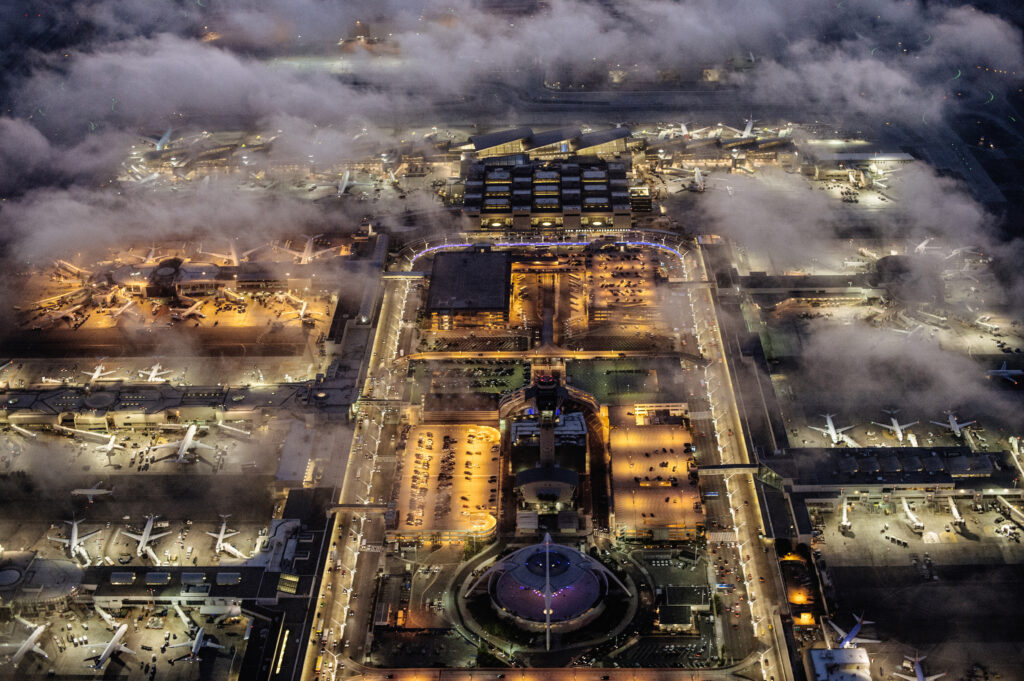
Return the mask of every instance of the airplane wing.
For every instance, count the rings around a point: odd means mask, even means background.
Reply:
[[[151,542],[164,536],[171,534],[171,530],[166,532],[158,533],[151,533],[149,538]]]
[[[30,650],[35,653],[43,657],[48,659],[48,655],[45,652],[39,645],[34,645]]]
[[[142,539],[141,535],[132,533],[122,529],[120,533],[136,541],[141,541]]]
[[[213,642],[208,639],[204,639],[203,646],[204,647],[219,649],[224,649],[225,646]]]
[[[842,638],[846,636],[847,632],[842,629],[831,620],[827,620],[830,625],[839,635]]]
[[[211,451],[217,451],[216,447],[205,444],[195,440],[194,439],[192,443],[195,448],[199,449],[203,449]]]
[[[851,426],[841,428],[837,428],[836,431],[838,433],[842,433],[846,431],[850,430],[856,426],[851,425]]]
[[[128,653],[134,655],[136,655],[135,651],[122,644],[123,645],[120,645],[118,650],[121,652]]]
[[[174,644],[167,646],[169,648],[176,648],[190,646],[192,645],[193,641],[189,640],[189,641],[182,642]]]
[[[895,430],[893,426],[872,421],[871,422],[872,424],[883,428],[888,430],[893,431]]]
[[[851,642],[856,643],[878,643],[879,641],[874,639],[858,637],[856,637],[851,640]]]
[[[81,543],[100,532],[100,530],[94,530],[94,531],[79,535],[79,543]]]
[[[58,542],[66,546],[69,542],[69,540],[55,537],[50,537],[48,536],[47,538],[52,541]]]
[[[968,422],[958,423],[958,424],[960,428],[963,428],[967,426],[972,425],[976,423],[977,422],[973,420]]]
[[[807,427],[811,429],[820,432],[824,434],[829,434],[828,430],[824,428],[820,427],[813,426],[809,426]]]
[[[938,422],[932,421],[929,422],[933,424],[950,430],[952,430],[951,426],[947,423]]]

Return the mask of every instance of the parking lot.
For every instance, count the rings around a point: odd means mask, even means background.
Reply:
[[[671,528],[691,532],[704,518],[697,489],[693,455],[686,451],[691,447],[692,436],[681,426],[647,426],[643,427],[621,427],[611,430],[612,473],[616,512],[619,521],[639,530],[659,528]]]
[[[498,454],[499,433],[496,429],[484,426],[439,424],[415,427],[410,430],[405,449],[398,502],[399,516],[399,531],[466,530],[477,526],[484,515],[496,516],[498,499],[497,478],[499,469]]]

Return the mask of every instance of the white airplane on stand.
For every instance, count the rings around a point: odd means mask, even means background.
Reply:
[[[912,658],[905,655],[905,659],[913,664],[914,676],[893,672],[893,675],[907,681],[933,681],[945,675],[945,672],[929,676],[925,676],[919,663],[926,657],[916,655]]]
[[[77,556],[83,559],[86,565],[91,564],[91,560],[84,546],[84,542],[91,537],[99,533],[99,529],[79,536],[78,527],[83,520],[63,521],[71,527],[70,532],[67,539],[56,537],[48,537],[48,539],[62,544],[67,547],[69,556],[74,560]]]
[[[187,427],[183,439],[177,441],[149,447],[147,451],[158,451],[164,449],[176,449],[177,453],[160,459],[160,461],[174,458],[176,463],[193,463],[197,461],[202,461],[209,464],[210,463],[194,452],[197,449],[203,449],[216,452],[216,448],[202,443],[195,439],[198,427],[193,423]],[[189,453],[193,454],[193,458],[189,458]]]
[[[96,660],[95,664],[87,666],[95,670],[101,670],[105,664],[113,655],[123,652],[135,655],[135,652],[121,643],[128,629],[128,624],[121,624],[109,642],[105,644],[86,644],[90,647],[99,647],[103,645],[104,649],[99,655],[85,658],[87,660]]]
[[[891,410],[883,409],[882,411],[890,415],[890,425],[872,421],[872,424],[886,429],[892,432],[900,443],[904,440],[905,429],[918,424],[919,421],[910,422],[905,424],[900,424],[896,417],[898,410]]]
[[[951,431],[957,437],[963,437],[962,429],[977,422],[976,421],[958,422],[953,412],[946,412],[948,419],[946,423],[932,421],[930,422]]]
[[[173,373],[173,370],[167,369],[163,369],[161,363],[156,363],[149,368],[139,371],[138,373],[140,377],[145,377],[146,382],[161,382],[167,379],[161,378],[162,376]]]
[[[187,308],[176,308],[172,310],[171,317],[178,322],[192,318],[204,318],[207,316],[201,312],[203,301],[197,301],[194,304]]]
[[[839,444],[842,440],[841,434],[846,431],[851,429],[855,426],[850,426],[842,428],[836,428],[832,420],[835,414],[821,414],[826,420],[826,427],[807,426],[811,429],[822,433],[828,436],[833,444]]]
[[[305,246],[302,251],[290,248],[279,243],[273,245],[275,249],[292,254],[296,259],[296,264],[308,264],[321,255],[335,251],[335,248],[330,248],[314,251],[314,241],[324,235],[320,234],[313,236],[307,237]]]
[[[201,662],[199,655],[203,648],[224,649],[224,646],[215,643],[205,637],[205,630],[201,626],[196,633],[195,637],[183,642],[170,645],[167,648],[176,648],[180,647],[191,646],[189,653],[174,660],[175,662],[184,660],[190,662]]]
[[[15,669],[26,654],[31,652],[48,660],[48,656],[38,643],[39,640],[45,632],[47,625],[34,625],[18,616],[16,619],[25,626],[32,630],[21,644],[7,643],[0,644],[0,654],[6,654],[7,651],[13,651],[8,661]]]
[[[138,542],[137,551],[137,556],[142,557],[151,542],[164,536],[171,534],[170,531],[159,533],[152,533],[154,523],[157,515],[149,515],[145,526],[140,534],[135,534],[121,529],[122,534]]]
[[[94,367],[93,371],[83,371],[81,372],[89,377],[89,383],[94,382],[112,374],[116,373],[116,369],[107,371],[105,371],[105,367],[101,362]]]
[[[224,540],[239,534],[239,531],[229,531],[227,527],[227,521],[228,515],[221,515],[222,523],[218,532],[205,532],[216,540],[215,547],[215,553],[219,554],[223,552],[229,553],[238,558],[244,559],[248,558],[229,543]]]

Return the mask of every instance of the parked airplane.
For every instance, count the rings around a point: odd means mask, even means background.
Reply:
[[[218,554],[226,552],[240,559],[247,559],[248,557],[228,542],[224,540],[240,533],[237,531],[229,531],[227,527],[227,521],[228,515],[221,515],[222,523],[218,532],[205,532],[216,540],[215,547],[215,552]]]
[[[188,308],[176,308],[172,310],[171,317],[178,322],[192,318],[204,318],[207,316],[201,312],[203,301],[198,301]]]
[[[952,431],[956,437],[962,437],[962,429],[977,422],[974,421],[962,422],[958,422],[953,412],[946,412],[948,419],[947,423],[931,421],[934,424]]]
[[[941,673],[929,676],[925,676],[919,663],[926,658],[915,654],[913,658],[905,656],[906,660],[913,663],[914,676],[893,672],[893,675],[898,677],[907,681],[933,681],[945,675],[945,673]]]
[[[122,534],[138,542],[137,551],[137,556],[142,557],[151,542],[172,533],[169,531],[155,534],[152,532],[154,523],[157,516],[153,515],[149,515],[145,526],[140,534],[135,534],[121,529]]]
[[[101,670],[107,661],[114,655],[123,652],[135,655],[135,652],[121,643],[128,629],[128,624],[121,624],[109,642],[105,644],[88,644],[89,647],[104,647],[103,651],[98,655],[85,658],[87,660],[97,660],[93,665],[88,665],[89,668],[96,670]]]
[[[112,374],[116,373],[116,369],[114,370],[104,371],[105,367],[101,362],[94,367],[93,371],[83,371],[81,372],[89,377],[89,383],[94,382]]]
[[[996,376],[1003,378],[1015,384],[1019,381],[1013,377],[1024,375],[1024,370],[1018,369],[1007,369],[1007,362],[1004,361],[1000,369],[990,370],[987,373],[989,378]]]
[[[199,460],[209,463],[196,454],[194,454],[194,450],[199,449],[204,449],[216,452],[216,448],[202,443],[195,439],[198,427],[193,423],[187,427],[183,439],[178,441],[149,447],[147,451],[157,451],[163,449],[177,449],[176,454],[165,457],[159,460],[165,460],[174,458],[176,463],[192,463]],[[193,452],[194,458],[190,459],[187,455]]]
[[[161,382],[165,380],[162,376],[173,373],[173,370],[167,369],[163,369],[161,363],[156,363],[149,368],[139,371],[138,373],[141,377],[145,377],[146,382]]]
[[[864,624],[872,624],[875,622],[865,620],[863,615],[860,616],[856,618],[856,622],[849,632],[843,630],[831,620],[827,620],[834,630],[838,633],[841,638],[837,647],[841,649],[855,647],[859,643],[877,643],[877,640],[857,637]]]
[[[79,536],[78,527],[83,520],[63,521],[71,527],[68,538],[48,537],[48,539],[62,544],[67,547],[69,556],[73,559],[77,556],[82,558],[86,564],[91,563],[91,559],[88,554],[84,546],[84,542],[91,537],[99,533],[99,529]]]
[[[45,624],[36,626],[25,620],[20,617],[16,619],[31,630],[31,631],[23,642],[19,644],[9,643],[0,644],[0,654],[5,654],[9,651],[14,650],[8,661],[15,669],[28,652],[34,653],[48,659],[48,656],[38,643],[48,625]]]
[[[302,251],[290,248],[279,243],[274,244],[275,249],[287,252],[295,256],[297,264],[308,264],[321,255],[337,250],[334,248],[330,248],[314,251],[314,241],[322,235],[314,235],[306,238],[306,244]]]
[[[84,306],[79,304],[65,310],[47,314],[33,323],[33,329],[39,329],[48,328],[56,324],[61,321],[70,322],[74,321],[75,317],[74,313]]]
[[[928,250],[941,250],[941,247],[935,246],[929,246],[930,242],[932,242],[935,238],[928,237],[918,244],[913,248],[913,252],[918,254],[926,252]]]
[[[175,648],[187,646],[191,646],[189,653],[174,660],[175,662],[185,660],[191,663],[203,661],[199,657],[202,648],[224,649],[224,646],[217,644],[206,638],[204,628],[200,627],[194,638],[184,642],[170,645],[167,648]]]
[[[839,444],[842,440],[841,434],[846,431],[851,429],[855,426],[851,426],[837,429],[832,420],[835,414],[821,414],[826,420],[826,426],[822,427],[808,426],[813,430],[820,432],[828,436],[833,444]]]
[[[905,424],[900,424],[896,417],[898,410],[891,410],[883,409],[882,411],[890,415],[891,426],[881,423],[872,421],[871,423],[875,425],[886,429],[892,432],[900,443],[904,440],[904,429],[908,428],[919,423],[919,421],[910,422]]]
[[[237,267],[239,264],[240,258],[233,239],[228,239],[229,253],[225,254],[209,251],[202,251],[202,245],[200,244],[199,252],[216,257],[229,262],[230,265]]]
[[[71,491],[71,496],[85,496],[90,504],[93,502],[95,496],[103,496],[111,494],[113,491],[113,487],[109,489],[100,487],[100,483],[97,484],[90,488],[76,488]]]
[[[95,450],[107,454],[108,456],[112,454],[114,450],[125,450],[124,446],[116,444],[116,435],[111,434],[107,442],[96,447]]]

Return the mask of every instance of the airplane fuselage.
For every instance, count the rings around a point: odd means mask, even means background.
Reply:
[[[95,664],[90,666],[94,669],[101,669],[106,662],[120,647],[122,639],[127,632],[128,627],[127,624],[122,624],[117,630],[98,658]]]

